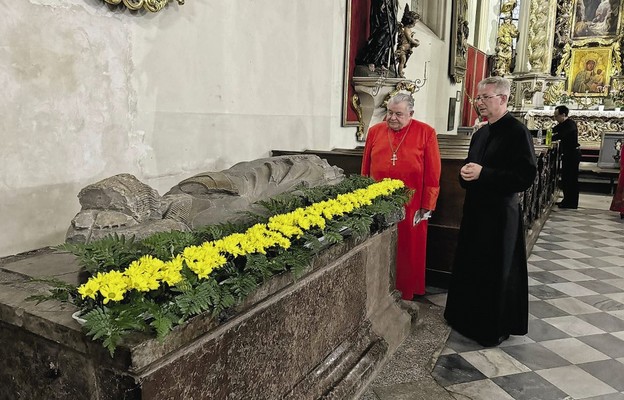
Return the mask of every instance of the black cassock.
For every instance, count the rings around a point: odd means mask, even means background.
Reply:
[[[527,333],[528,323],[528,280],[524,232],[518,194],[531,186],[536,175],[537,168],[531,135],[524,125],[508,113],[495,123],[486,125],[474,133],[466,162],[478,163],[483,166],[479,180],[468,182],[460,178],[460,184],[466,191],[458,243],[444,317],[452,327],[460,333],[485,345],[498,344],[498,338],[511,334],[522,335]]]

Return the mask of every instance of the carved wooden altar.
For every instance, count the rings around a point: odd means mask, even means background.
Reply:
[[[624,131],[624,112],[620,111],[576,110],[570,110],[569,116],[577,123],[579,134],[579,142],[582,147],[592,147],[599,148],[601,143],[601,133],[607,131],[616,131],[620,132]],[[551,128],[557,124],[553,117],[553,110],[528,110],[524,116],[528,129],[542,129]]]

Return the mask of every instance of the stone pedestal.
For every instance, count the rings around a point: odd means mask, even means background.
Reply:
[[[227,321],[218,321],[208,315],[201,315],[178,327],[162,342],[152,338],[137,335],[118,347],[113,359],[99,342],[91,341],[71,317],[75,307],[54,302],[36,304],[24,298],[43,290],[43,284],[30,281],[29,277],[53,276],[68,282],[77,283],[79,268],[73,256],[44,250],[32,254],[0,260],[0,367],[0,399],[81,399],[90,400],[151,399],[298,399],[348,399],[357,397],[407,335],[410,327],[410,315],[398,306],[398,293],[393,290],[397,231],[395,226],[366,239],[351,239],[321,252],[303,276],[295,281],[290,273],[274,277],[264,284],[233,312]]]
[[[507,77],[512,80],[511,94],[513,98],[511,104],[514,110],[526,110],[533,109],[537,107],[543,107],[544,103],[543,97],[549,83],[560,79],[562,78],[553,77],[548,74],[534,73],[527,73]]]
[[[386,113],[385,103],[391,93],[395,91],[399,83],[405,81],[405,79],[395,78],[389,78],[383,79],[376,77],[353,77],[354,88],[358,96],[361,109],[361,115],[364,135],[364,140],[368,131],[369,127],[384,120]]]

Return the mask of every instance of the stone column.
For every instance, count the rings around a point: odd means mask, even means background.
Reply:
[[[546,89],[554,85],[558,78],[552,77],[550,73],[553,56],[553,43],[554,39],[557,9],[557,0],[529,0],[521,2],[520,19],[520,34],[517,47],[516,66],[513,75],[515,96],[514,103],[514,110],[525,110],[544,106],[543,94]],[[551,103],[552,99],[547,99],[547,103]]]
[[[531,0],[521,2],[520,18],[520,35],[518,41],[516,52],[516,67],[514,73],[522,73],[531,72],[539,74],[549,74],[552,57],[557,8],[557,0]]]

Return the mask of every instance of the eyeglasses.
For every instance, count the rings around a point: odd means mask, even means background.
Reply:
[[[493,95],[481,95],[474,98],[475,101],[484,101],[490,99],[494,97],[501,96],[505,95],[503,94],[497,94]]]

